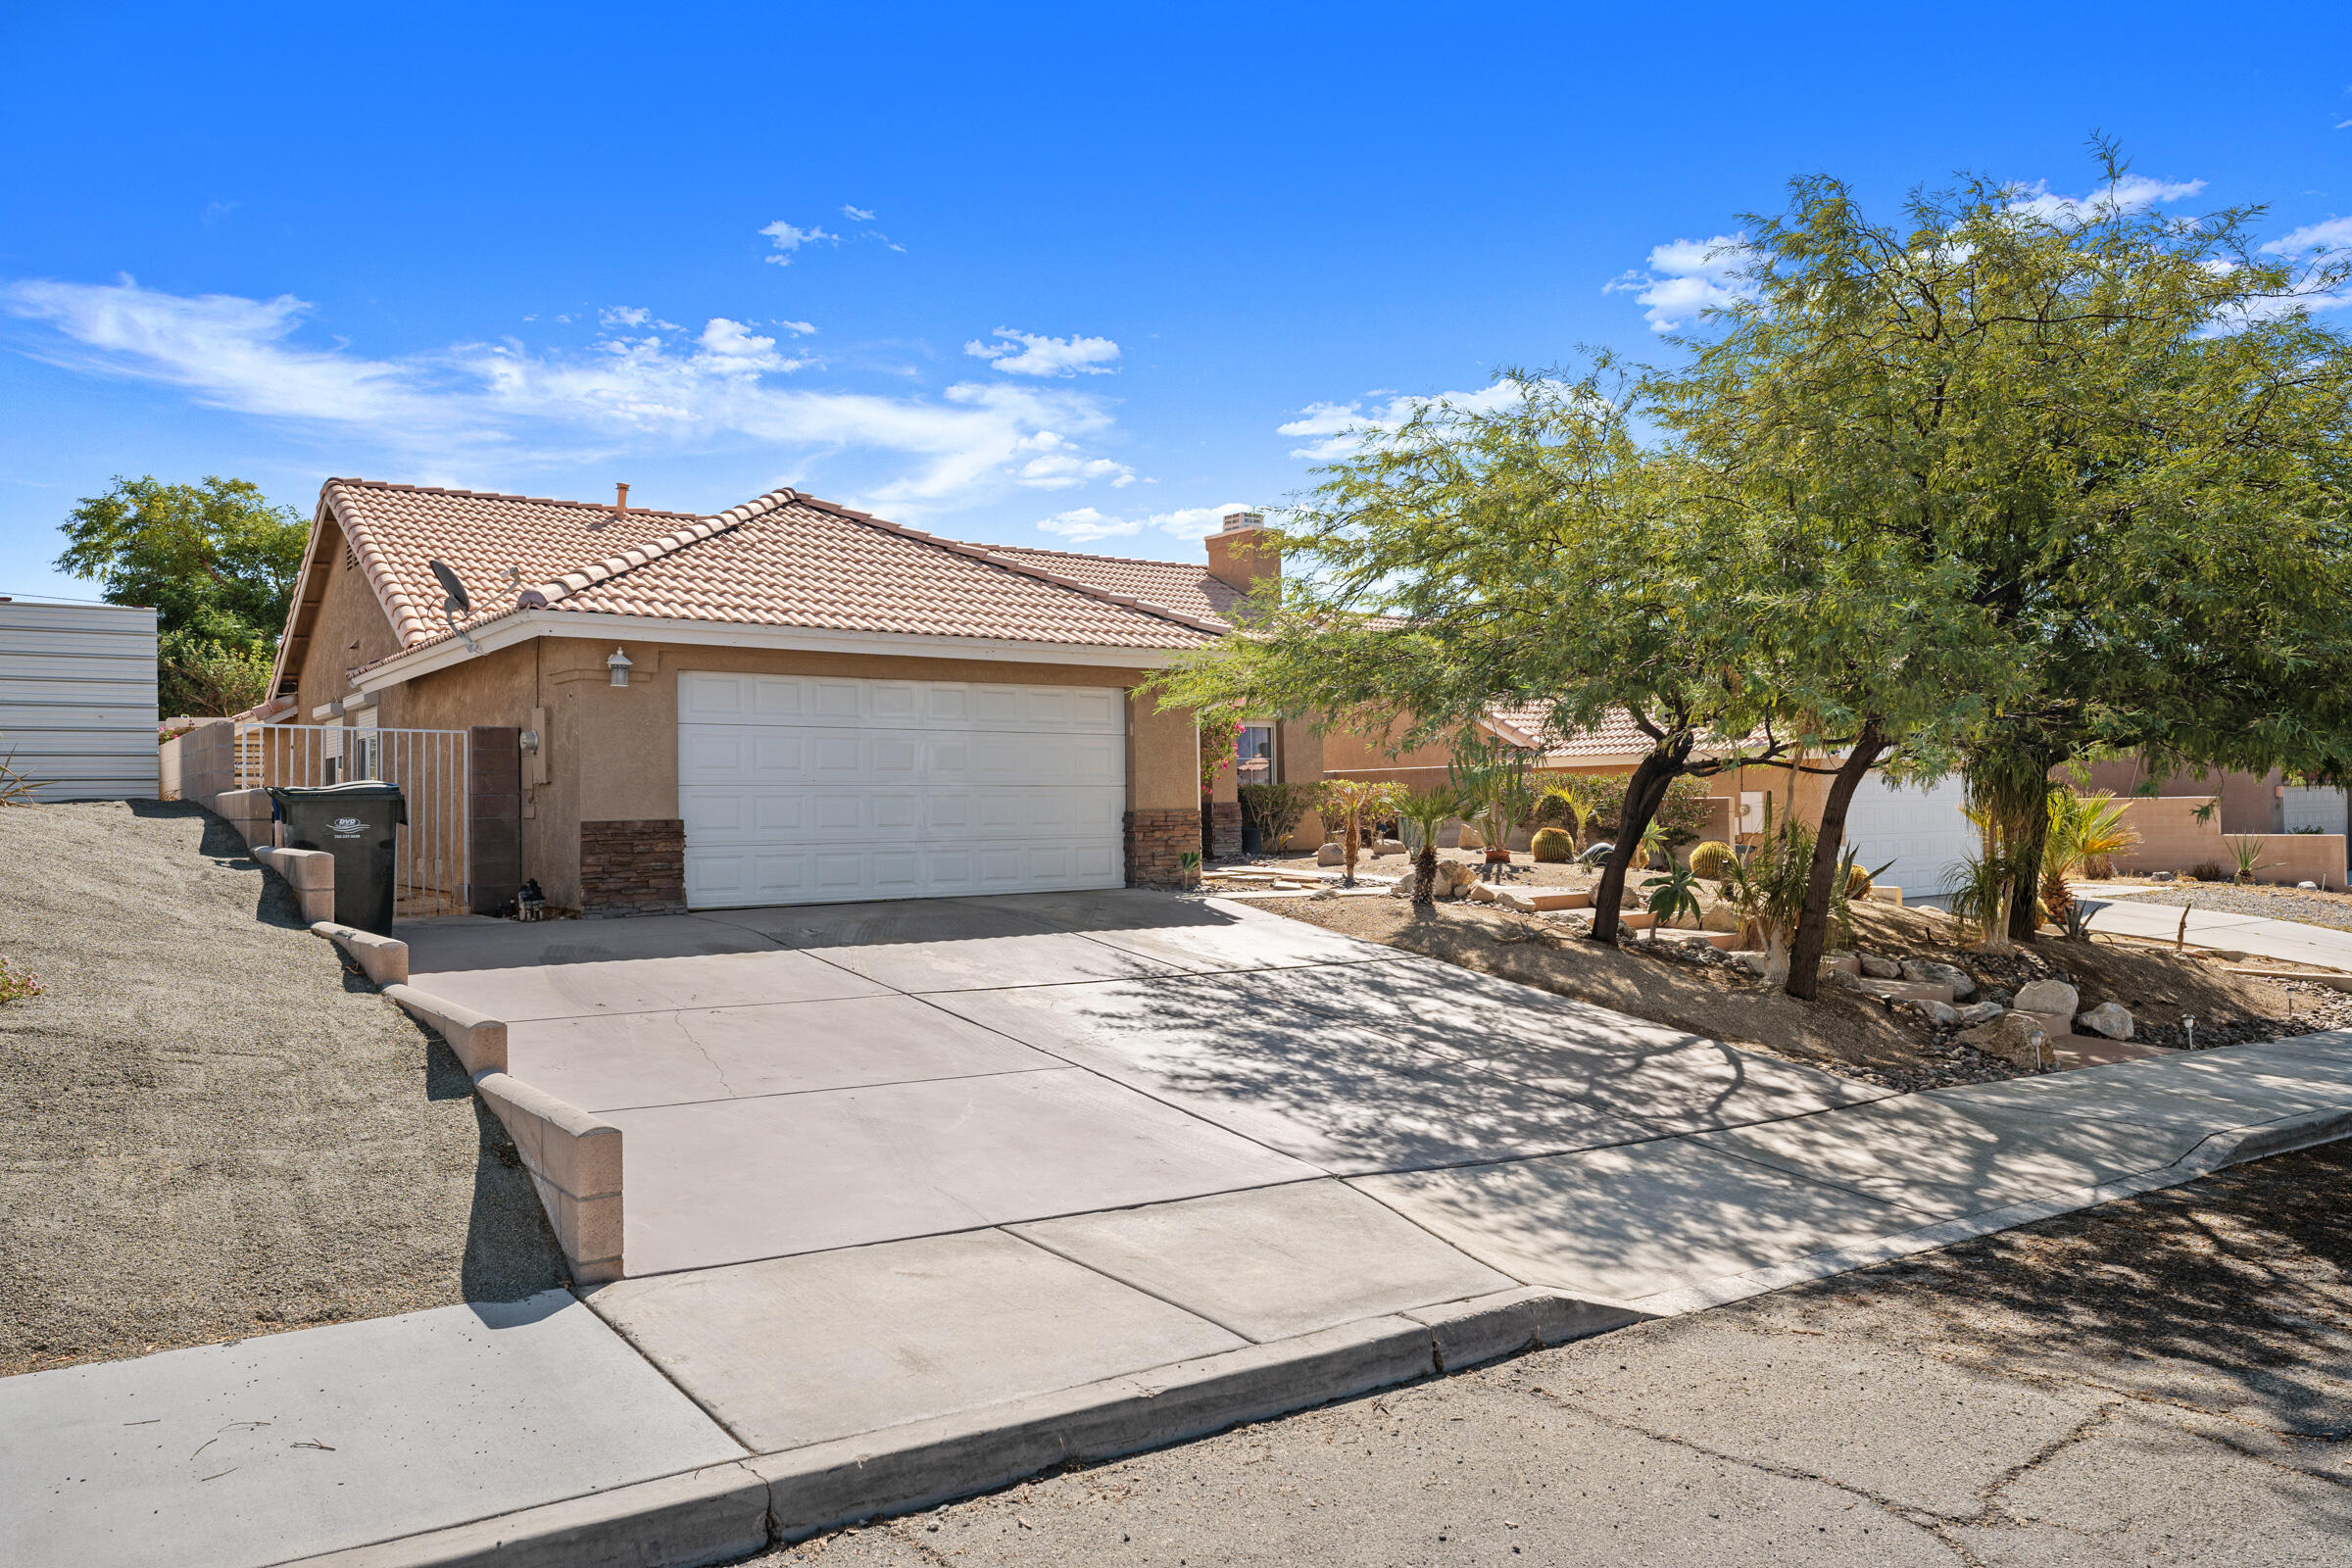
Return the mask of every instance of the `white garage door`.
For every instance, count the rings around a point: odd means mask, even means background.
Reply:
[[[1978,836],[1963,814],[1965,779],[1956,774],[1934,786],[1895,787],[1875,771],[1859,785],[1849,807],[1845,836],[1862,865],[1873,869],[1889,860],[1895,862],[1878,880],[1903,889],[1907,898],[1928,897],[1946,891],[1953,883],[1950,867],[1980,849]]]
[[[1124,697],[1118,689],[686,672],[679,677],[679,778],[688,905],[710,907],[1117,887],[1123,877]]]

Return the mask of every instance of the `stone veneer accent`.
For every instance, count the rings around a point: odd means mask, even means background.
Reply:
[[[1174,885],[1180,880],[1180,857],[1186,853],[1199,853],[1201,841],[1201,812],[1196,808],[1156,808],[1128,811],[1123,818],[1126,883],[1130,886]]]
[[[582,916],[588,918],[685,912],[687,906],[683,878],[684,826],[681,819],[619,819],[580,823],[580,872]]]
[[[1209,858],[1223,858],[1238,855],[1241,851],[1243,836],[1243,816],[1240,803],[1236,802],[1211,802],[1209,823]]]

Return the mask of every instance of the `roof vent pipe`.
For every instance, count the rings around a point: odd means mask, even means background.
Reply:
[[[616,482],[616,500],[614,511],[616,516],[625,516],[628,509],[628,494],[630,486],[624,482]]]

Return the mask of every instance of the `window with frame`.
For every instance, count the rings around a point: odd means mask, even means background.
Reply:
[[[1238,786],[1278,782],[1275,752],[1275,729],[1272,721],[1249,721],[1242,725],[1236,740],[1236,778]]]

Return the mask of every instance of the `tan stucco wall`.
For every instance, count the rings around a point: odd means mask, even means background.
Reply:
[[[2230,834],[2265,834],[2278,829],[2278,787],[2284,779],[2277,772],[2260,776],[2241,771],[2213,770],[2201,777],[2184,770],[2159,782],[2153,794],[2157,799],[2193,798],[2200,804],[2220,797],[2218,831]],[[2086,791],[2110,791],[2120,797],[2133,797],[2144,783],[2146,771],[2134,758],[2089,764]],[[2073,779],[2063,768],[2052,775],[2057,781],[2072,784]]]
[[[2235,863],[2229,840],[2242,835],[2224,828],[2220,820],[2198,821],[2194,812],[2212,797],[2184,796],[2132,799],[2125,803],[2127,824],[2141,835],[2141,843],[2114,858],[2118,870],[2129,873],[2162,870],[2186,871],[2213,864],[2233,875]],[[2263,867],[2254,873],[2257,881],[2282,883],[2310,880],[2325,888],[2341,888],[2345,880],[2345,842],[2343,834],[2246,834],[2258,841]]]
[[[545,709],[541,784],[525,760],[523,875],[537,878],[554,904],[570,906],[579,901],[578,835],[581,821],[677,817],[677,676],[688,670],[1134,688],[1145,676],[1133,669],[947,659],[807,653],[627,641],[620,644],[633,665],[628,688],[612,687],[606,662],[614,645],[609,642],[544,637],[422,677],[385,695],[380,705],[385,724],[460,727],[483,723],[530,728],[532,710]],[[1128,802],[1130,808],[1182,808],[1198,804],[1196,726],[1189,710],[1161,710],[1130,697],[1128,705]]]
[[[352,688],[347,671],[396,654],[399,647],[381,604],[363,572],[350,565],[338,529],[336,537],[320,541],[328,576],[300,668],[295,722],[310,723],[316,707],[342,699]]]

